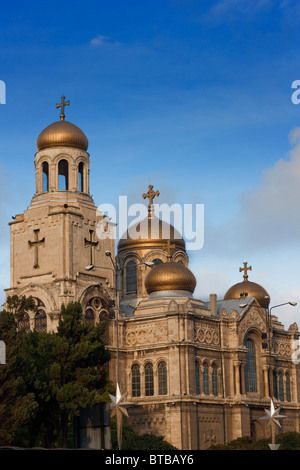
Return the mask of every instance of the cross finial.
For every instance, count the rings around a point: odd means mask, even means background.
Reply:
[[[247,262],[243,262],[244,266],[242,269],[240,266],[239,271],[240,272],[244,271],[244,276],[243,274],[244,280],[245,281],[249,280],[248,279],[247,271],[249,270],[252,271],[252,266],[247,267]]]
[[[154,186],[150,185],[148,187],[148,192],[143,194],[142,196],[144,199],[147,198],[149,199],[149,203],[148,208],[149,216],[152,212],[152,208],[153,202],[152,202],[155,197],[160,195],[159,191],[153,191],[153,187]]]
[[[56,106],[57,110],[60,106],[61,110],[60,119],[61,121],[65,119],[64,108],[66,105],[70,105],[70,100],[66,101],[65,102],[65,98],[63,95],[61,98],[61,102],[60,104],[56,104]]]
[[[171,259],[171,248],[175,248],[175,244],[172,244],[169,239],[168,239],[165,245],[164,246],[165,250],[166,248],[167,254],[167,260],[170,261]]]

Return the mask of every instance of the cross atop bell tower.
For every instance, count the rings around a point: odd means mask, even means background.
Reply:
[[[148,192],[142,195],[143,199],[148,198],[149,200],[148,211],[150,216],[152,214],[152,210],[153,202],[152,202],[155,197],[160,195],[159,191],[153,191],[153,187],[154,186],[150,185],[148,187]]]
[[[56,104],[56,109],[61,108],[60,120],[63,121],[65,120],[64,107],[68,105],[69,107],[70,103],[70,100],[66,101],[64,96],[61,97],[61,102],[60,104]]]

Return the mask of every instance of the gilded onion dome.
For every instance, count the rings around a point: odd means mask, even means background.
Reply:
[[[185,241],[179,232],[170,224],[158,218],[154,215],[152,202],[155,196],[159,196],[159,191],[153,191],[153,186],[149,184],[147,193],[143,194],[143,198],[149,198],[148,212],[148,216],[142,221],[132,225],[122,236],[118,244],[118,252],[129,249],[131,250],[140,249],[150,249],[165,246],[169,243],[176,249],[181,249],[185,250]]]
[[[240,268],[240,272],[244,270],[244,280],[232,286],[226,293],[223,300],[238,299],[246,297],[253,297],[257,300],[261,307],[266,308],[269,306],[270,298],[268,292],[260,285],[254,282],[248,280],[247,270],[252,270],[252,267],[247,267],[247,263],[244,263],[244,267]]]
[[[182,291],[186,291],[193,293],[196,286],[196,279],[193,273],[181,263],[177,263],[172,261],[167,261],[169,262],[159,264],[151,269],[147,276],[145,280],[145,285],[147,293],[150,294],[153,292],[164,291],[175,291],[173,290]]]
[[[80,128],[70,122],[62,120],[53,123],[48,126],[42,131],[38,137],[37,142],[37,147],[38,151],[46,148],[59,147],[69,147],[81,149],[86,151],[88,147],[88,140],[86,136]]]
[[[153,215],[152,215],[139,222],[131,226],[121,238],[118,244],[118,251],[126,249],[135,249],[140,248],[147,249],[164,246],[170,241],[175,247],[185,250],[185,242],[181,235],[172,225],[165,222]]]
[[[80,128],[70,122],[66,121],[65,120],[64,108],[66,105],[70,105],[70,101],[65,101],[65,97],[63,96],[60,104],[56,104],[56,108],[61,108],[60,121],[55,122],[46,127],[39,135],[36,143],[38,151],[46,148],[61,147],[68,147],[77,148],[86,151],[88,147],[88,140],[86,136]]]

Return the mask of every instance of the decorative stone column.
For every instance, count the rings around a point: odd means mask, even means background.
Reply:
[[[238,396],[241,394],[240,385],[240,366],[241,362],[239,361],[235,361],[234,364],[234,371],[235,389],[235,395]]]

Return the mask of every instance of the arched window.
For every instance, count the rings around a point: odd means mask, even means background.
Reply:
[[[41,332],[46,332],[47,330],[47,320],[46,313],[43,309],[39,309],[35,315],[35,325],[34,327],[36,331]]]
[[[278,396],[279,400],[284,401],[284,393],[283,376],[281,372],[279,375],[278,392]]]
[[[247,349],[246,361],[245,370],[245,382],[246,392],[257,392],[257,383],[256,360],[256,353],[255,346],[252,340],[248,339],[245,344],[245,345]]]
[[[136,293],[137,291],[137,267],[135,261],[129,261],[126,266],[126,292],[129,293]]]
[[[58,168],[58,189],[61,190],[68,190],[69,188],[69,181],[68,168],[68,164],[67,160],[63,159],[59,161]]]
[[[30,318],[28,313],[26,311],[23,316],[23,319],[18,322],[18,327],[20,331],[29,331],[30,329]]]
[[[277,376],[276,371],[273,371],[273,394],[274,398],[278,398],[277,381]]]
[[[212,392],[214,396],[218,396],[218,370],[216,364],[213,365],[212,374]]]
[[[153,371],[153,367],[151,363],[147,363],[145,366],[145,394],[146,396],[150,396],[154,395],[154,388]]]
[[[167,370],[166,363],[163,361],[158,364],[158,394],[161,395],[166,395],[167,393]]]
[[[49,191],[49,166],[48,162],[44,162],[42,163],[42,167],[43,185],[43,192],[45,192]]]
[[[291,400],[291,395],[290,380],[290,376],[287,374],[285,378],[286,378],[286,399],[289,403]]]
[[[139,365],[135,364],[136,365],[133,365],[131,369],[132,387],[132,397],[140,397],[140,369]]]
[[[163,262],[161,259],[157,258],[152,261],[154,264],[154,266],[157,266],[158,264],[162,264]]]
[[[81,192],[83,192],[84,188],[84,166],[83,162],[80,162],[78,166],[78,190]]]
[[[198,361],[196,361],[195,364],[195,391],[196,395],[199,395],[200,393],[200,370]]]
[[[204,363],[203,370],[203,391],[205,395],[209,395],[209,373],[208,364],[206,363]]]
[[[89,323],[94,324],[95,317],[94,312],[92,308],[88,307],[85,311],[85,323]]]

